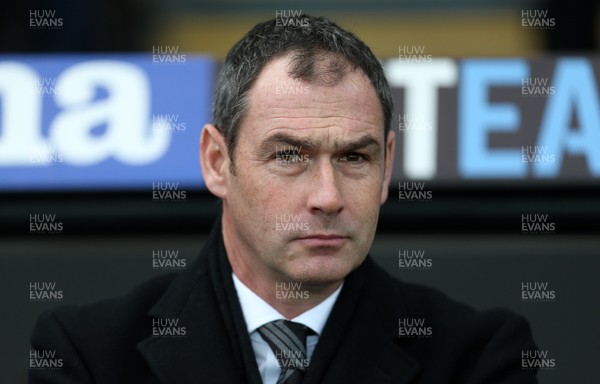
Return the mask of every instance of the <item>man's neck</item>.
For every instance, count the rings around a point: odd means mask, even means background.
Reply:
[[[340,285],[342,281],[324,286],[307,286],[304,284],[292,281],[258,281],[254,277],[254,275],[248,276],[248,274],[240,273],[233,269],[233,271],[242,283],[255,293],[287,319],[290,320],[317,306],[329,297]]]

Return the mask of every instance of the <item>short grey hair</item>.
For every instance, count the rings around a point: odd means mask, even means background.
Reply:
[[[366,74],[374,88],[381,104],[384,120],[384,136],[389,132],[393,108],[393,98],[381,64],[367,45],[351,32],[345,30],[326,18],[302,14],[288,18],[293,20],[286,22],[284,26],[277,18],[257,24],[239,41],[229,51],[217,79],[212,112],[214,125],[224,136],[231,161],[231,171],[235,174],[234,155],[240,125],[247,111],[248,94],[254,82],[266,64],[272,59],[291,53],[291,62],[290,77],[309,83],[316,83],[324,85],[336,85],[350,69],[359,68]]]

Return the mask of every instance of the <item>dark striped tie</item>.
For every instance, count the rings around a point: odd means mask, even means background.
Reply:
[[[306,337],[311,330],[302,324],[292,322],[285,320],[278,320],[266,324],[258,329],[258,332],[269,345],[277,358],[281,372],[276,384],[298,384],[302,382],[305,372],[308,367],[308,360],[306,350]]]

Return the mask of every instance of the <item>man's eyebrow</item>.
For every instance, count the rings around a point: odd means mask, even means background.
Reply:
[[[265,140],[260,147],[262,150],[267,151],[272,150],[273,147],[278,144],[282,144],[295,147],[300,147],[306,150],[314,150],[320,148],[321,144],[320,142],[310,138],[301,138],[284,133],[276,133]],[[374,146],[378,149],[381,145],[377,139],[370,135],[365,135],[356,140],[347,142],[338,141],[336,140],[334,144],[336,152],[349,152],[370,146]]]
[[[374,137],[370,135],[365,135],[357,140],[352,141],[348,142],[342,142],[336,141],[335,146],[336,150],[340,152],[350,152],[371,146],[375,146],[377,150],[381,146],[378,140]]]
[[[269,151],[273,149],[276,144],[282,144],[295,147],[301,147],[308,150],[320,148],[320,144],[319,142],[309,138],[301,138],[284,133],[276,133],[266,139],[260,146],[263,151]]]

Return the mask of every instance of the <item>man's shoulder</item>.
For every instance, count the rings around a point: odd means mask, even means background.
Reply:
[[[188,298],[187,294],[191,291],[200,278],[207,274],[205,259],[201,254],[188,269],[166,273],[149,278],[139,283],[125,293],[114,297],[97,301],[89,304],[79,305],[65,305],[45,312],[40,315],[41,321],[49,317],[53,317],[62,321],[80,324],[111,324],[115,326],[119,325],[134,324],[142,318],[147,318],[149,312],[156,304],[167,302],[173,309],[182,307]]]
[[[176,277],[178,273],[170,273],[147,279],[123,295],[108,299],[104,299],[90,304],[74,304],[61,306],[44,312],[39,316],[33,335],[34,340],[37,336],[43,338],[42,333],[52,328],[57,328],[68,334],[70,340],[98,340],[99,336],[110,334],[112,340],[120,340],[116,336],[120,334],[127,339],[143,337],[151,327],[150,322],[146,328],[143,325],[149,311],[165,292]]]
[[[366,271],[362,294],[353,317],[358,323],[352,329],[355,335],[362,334],[368,329],[372,339],[381,341],[381,346],[393,344],[395,348],[386,350],[385,354],[379,355],[379,365],[390,354],[403,357],[387,360],[387,372],[401,376],[412,369],[414,375],[419,375],[419,382],[492,383],[504,382],[525,383],[535,383],[535,371],[526,371],[521,368],[521,351],[537,349],[527,320],[505,309],[478,310],[449,297],[437,289],[413,283],[404,282],[393,277],[371,260],[367,260]],[[395,367],[402,361],[407,362],[400,371],[395,371]]]
[[[522,317],[505,308],[496,308],[479,310],[450,297],[438,289],[420,284],[402,281],[394,277],[377,265],[372,266],[369,276],[370,281],[367,285],[367,290],[372,300],[376,300],[379,306],[387,311],[387,315],[400,319],[423,319],[441,334],[448,334],[457,332],[475,334],[493,332],[509,323],[516,323],[529,329],[527,321]]]

